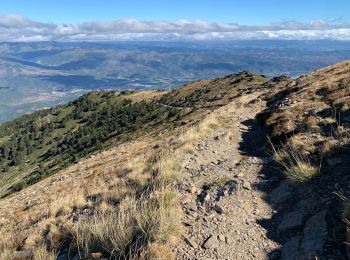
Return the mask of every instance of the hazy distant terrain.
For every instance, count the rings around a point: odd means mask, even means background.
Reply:
[[[22,114],[41,108],[51,106],[71,100],[87,91],[97,89],[149,89],[172,88],[197,79],[217,77],[244,70],[253,71],[270,77],[282,74],[297,76],[343,60],[350,59],[350,42],[332,41],[270,41],[200,42],[129,42],[107,43],[63,43],[51,42],[29,43],[0,43],[0,122],[10,119]]]

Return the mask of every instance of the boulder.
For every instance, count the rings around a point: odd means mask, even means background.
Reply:
[[[327,234],[327,228],[326,215],[327,211],[323,210],[308,219],[305,226],[304,231],[304,236],[302,241],[301,248],[308,254],[313,254],[318,255],[322,254],[324,244]]]
[[[203,245],[203,248],[208,249],[214,249],[219,247],[219,242],[217,238],[218,237],[214,235],[210,235],[212,236],[209,236],[206,240]]]
[[[244,181],[242,187],[247,190],[251,190],[251,186],[250,182],[246,181]]]
[[[328,159],[327,160],[327,164],[332,167],[336,166],[342,163],[343,161],[343,159],[341,158],[330,158]]]
[[[197,211],[197,209],[198,209],[196,204],[193,200],[192,202],[187,203],[185,207],[187,210],[193,211]]]
[[[250,157],[243,162],[246,164],[263,164],[261,165],[267,164],[273,161],[272,160],[270,157]]]
[[[198,248],[198,246],[194,239],[192,238],[190,238],[186,236],[184,238],[185,242],[193,248],[196,249]]]
[[[270,198],[270,202],[273,206],[277,206],[281,204],[287,200],[290,199],[292,195],[292,191],[289,184],[288,184],[287,180],[283,180],[277,188],[273,190],[269,197]]]
[[[298,211],[294,211],[286,214],[284,216],[282,221],[278,227],[278,229],[282,232],[289,230],[294,230],[298,228],[302,227],[304,218],[304,214]]]
[[[282,249],[281,256],[280,260],[298,260],[300,241],[301,243],[301,237],[297,236],[296,237],[292,237],[290,240],[285,243]]]

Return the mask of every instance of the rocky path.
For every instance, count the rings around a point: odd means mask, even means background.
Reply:
[[[215,112],[220,119],[220,125],[213,134],[197,144],[193,153],[188,155],[185,162],[185,171],[183,179],[178,184],[178,190],[181,194],[181,200],[183,205],[184,217],[183,221],[184,231],[183,239],[179,242],[174,250],[179,259],[267,259],[271,253],[281,246],[274,241],[269,239],[267,228],[260,225],[267,219],[272,219],[274,211],[266,201],[266,194],[260,186],[269,185],[270,180],[265,175],[261,173],[263,168],[269,168],[270,158],[264,153],[266,141],[264,129],[257,125],[254,120],[255,116],[264,106],[264,102],[255,99],[257,95],[246,96],[245,100],[235,101]]]

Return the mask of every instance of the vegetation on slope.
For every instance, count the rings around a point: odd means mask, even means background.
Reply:
[[[211,80],[204,80],[196,81],[181,88],[170,92],[160,98],[160,102],[169,105],[176,107],[205,108],[225,105],[234,98],[238,97],[264,87],[264,83],[268,83],[268,79],[264,76],[242,71],[241,73],[229,75],[225,77]]]
[[[267,81],[265,77],[246,72],[242,72],[219,79],[199,81],[188,84],[180,89],[174,90],[168,93],[162,92],[153,92],[147,95],[140,92],[125,91],[120,93],[106,91],[89,93],[68,104],[45,110],[41,110],[21,117],[13,121],[0,125],[0,187],[0,195],[5,196],[29,186],[93,153],[111,146],[154,131],[173,127],[179,124],[182,115],[201,109],[211,108],[224,105],[234,98],[259,88],[263,88]]]
[[[43,259],[67,253],[71,256],[90,257],[133,258],[152,259],[162,257],[168,259],[174,258],[168,246],[181,234],[176,194],[172,190],[173,183],[181,174],[181,161],[183,156],[191,151],[193,144],[215,127],[216,119],[205,115],[237,98],[244,98],[244,94],[264,89],[263,97],[268,101],[268,107],[258,118],[269,129],[269,135],[274,146],[274,157],[281,165],[285,175],[297,192],[297,207],[307,207],[306,218],[322,210],[327,210],[334,217],[329,223],[330,236],[344,239],[345,229],[340,217],[349,218],[348,207],[342,215],[339,203],[327,203],[336,191],[344,191],[346,198],[350,181],[349,174],[350,106],[350,63],[342,63],[296,79],[280,77],[269,80],[264,77],[245,72],[213,80],[197,81],[167,93],[160,92],[146,97],[139,93],[96,92],[88,94],[67,105],[34,113],[0,126],[0,141],[3,173],[0,180],[9,193],[31,184],[97,151],[114,147],[122,152],[106,161],[99,161],[101,154],[95,153],[91,159],[95,163],[92,169],[82,168],[86,161],[75,168],[70,168],[27,189],[2,201],[3,205],[10,205],[14,202],[21,206],[13,212],[13,217],[8,217],[0,212],[0,226],[4,235],[0,245],[1,258],[5,258],[21,250],[33,256],[42,255]],[[53,189],[53,193],[42,195],[35,194],[37,189],[42,190]],[[36,198],[25,203],[18,202],[27,196]],[[67,177],[79,173],[79,178]],[[21,184],[18,189],[12,182]]]
[[[181,218],[176,195],[172,190],[172,183],[181,176],[181,161],[186,152],[201,138],[211,132],[217,123],[215,118],[208,116],[198,124],[185,129],[180,129],[158,143],[150,142],[143,148],[140,144],[133,148],[133,144],[126,144],[126,151],[130,152],[130,156],[123,157],[123,163],[119,164],[111,169],[111,165],[95,166],[93,173],[81,179],[75,178],[74,187],[69,187],[72,192],[65,192],[63,196],[45,198],[51,202],[51,206],[47,212],[44,204],[26,205],[24,209],[19,209],[23,214],[19,218],[30,215],[30,219],[19,222],[12,220],[13,226],[7,222],[7,231],[3,230],[3,237],[0,241],[0,259],[12,258],[18,252],[24,252],[30,257],[41,255],[43,259],[50,259],[55,256],[67,253],[72,257],[76,255],[82,258],[107,257],[114,259],[174,259],[173,255],[168,246],[181,234]],[[15,200],[14,196],[8,200]]]
[[[268,102],[268,108],[257,118],[267,126],[274,149],[274,158],[282,165],[284,175],[293,185],[298,194],[298,203],[296,207],[305,208],[302,204],[307,205],[314,203],[312,207],[304,210],[309,215],[321,210],[327,210],[332,219],[328,221],[329,235],[328,247],[335,251],[345,239],[346,230],[343,220],[350,217],[347,205],[343,215],[344,207],[340,201],[334,194],[341,194],[341,198],[345,199],[350,196],[349,190],[350,180],[350,163],[349,159],[350,135],[350,62],[344,62],[309,74],[293,80],[285,80],[282,86],[277,84],[265,97]],[[345,204],[349,204],[346,199]]]
[[[181,113],[179,109],[169,107],[151,100],[146,100],[134,102],[125,93],[105,92],[95,92],[83,96],[67,105],[40,111],[22,117],[0,126],[0,165],[3,172],[0,181],[2,185],[12,181],[8,177],[21,176],[20,180],[8,187],[5,195],[37,182],[43,178],[65,167],[94,152],[109,146],[113,142],[127,140],[162,124],[176,121]]]
[[[317,166],[322,162],[323,166],[331,164],[332,159],[336,158],[345,156],[350,135],[350,79],[349,75],[350,69],[350,63],[346,62],[320,70],[299,78],[295,80],[282,90],[274,92],[274,96],[269,101],[269,108],[260,115],[270,132],[270,136],[273,142],[279,144],[279,142],[285,143],[277,156],[281,162],[289,158],[296,162],[295,157],[305,164],[306,159],[299,159],[307,157],[308,163]]]
[[[1,199],[0,224],[3,235],[0,244],[1,259],[11,258],[19,252],[41,259],[50,259],[57,255],[68,254],[72,256],[78,254],[82,257],[96,257],[95,253],[105,257],[120,258],[144,258],[153,259],[161,257],[169,259],[173,257],[167,246],[179,235],[179,215],[176,196],[172,191],[172,184],[181,174],[181,160],[184,155],[192,150],[192,145],[212,130],[216,123],[215,117],[206,116],[213,108],[229,103],[232,98],[261,87],[266,81],[264,77],[243,73],[215,80],[199,82],[205,91],[198,90],[197,81],[169,94],[163,93],[143,96],[138,93],[97,92],[88,94],[65,106],[37,112],[1,126],[1,148],[13,146],[14,155],[18,149],[18,144],[27,135],[26,131],[33,135],[29,140],[21,159],[17,162],[13,162],[12,153],[2,158],[2,164],[7,172],[2,173],[2,183],[22,182],[25,186],[57,171],[57,175],[52,176],[7,198]],[[112,149],[102,153],[95,153],[88,159],[80,159],[94,152],[108,148]],[[5,186],[8,192],[14,191],[15,185]],[[43,176],[37,173],[39,166],[45,169]],[[186,99],[186,105],[178,103],[179,97]],[[63,171],[58,171],[79,160],[79,162]],[[226,95],[217,97],[221,90],[226,90]],[[33,151],[28,151],[27,147],[33,147]]]

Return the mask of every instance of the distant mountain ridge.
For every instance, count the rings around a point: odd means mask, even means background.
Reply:
[[[245,70],[252,71],[272,77],[284,74],[294,77],[325,66],[350,58],[350,50],[348,42],[326,41],[242,41],[222,42],[149,42],[79,43],[40,42],[26,43],[0,43],[0,104],[0,123],[13,118],[17,116],[43,108],[65,103],[74,99],[88,91],[100,89],[113,89],[117,90],[134,89],[144,90],[151,89],[170,89],[197,79],[206,79],[218,77]]]

